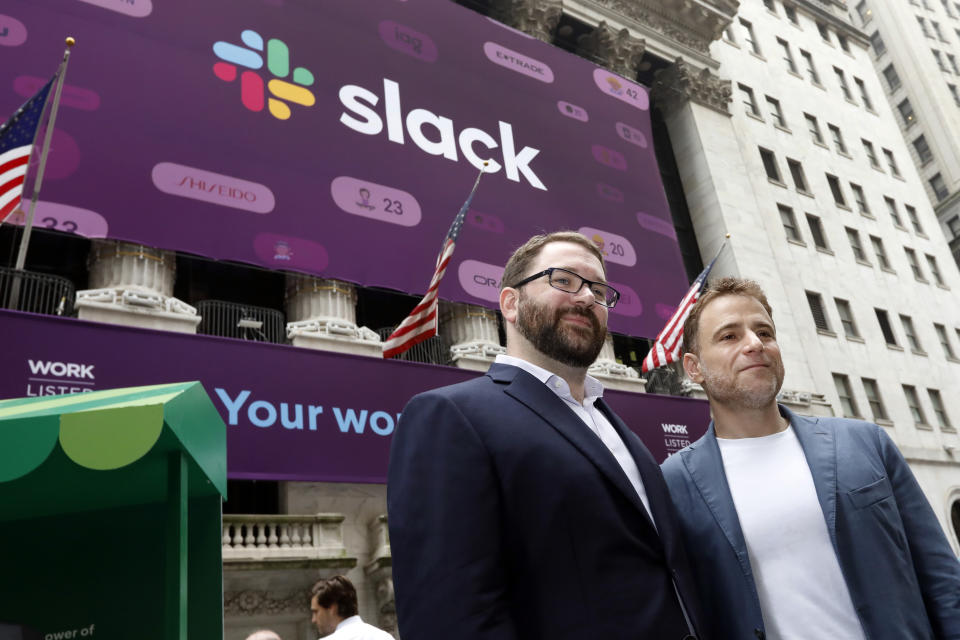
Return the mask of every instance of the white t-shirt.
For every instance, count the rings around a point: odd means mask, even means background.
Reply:
[[[358,614],[341,621],[333,633],[324,637],[329,640],[394,640],[393,636],[385,631],[364,622]]]
[[[827,530],[825,518],[817,497],[811,473],[801,446],[791,426],[782,432],[763,437],[736,439],[717,439],[731,493],[745,540],[759,598],[768,640],[806,640],[812,638],[832,638],[850,640],[861,640],[865,638]]]

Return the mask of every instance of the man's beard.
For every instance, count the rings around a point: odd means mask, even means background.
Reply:
[[[758,384],[751,388],[747,388],[733,380],[714,373],[705,368],[701,360],[700,370],[703,378],[701,385],[711,400],[722,405],[747,409],[761,409],[769,406],[774,402],[783,382],[784,374],[782,362],[778,360],[772,363],[771,371],[773,375],[768,384]]]
[[[578,368],[588,368],[596,359],[604,344],[607,332],[595,314],[587,308],[575,305],[565,308],[552,309],[544,305],[538,304],[521,292],[516,326],[521,335],[525,338],[541,353],[563,364]],[[561,317],[569,315],[582,317],[590,321],[591,329],[564,322]]]

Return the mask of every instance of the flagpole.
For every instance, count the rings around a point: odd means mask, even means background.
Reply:
[[[50,114],[39,163],[37,175],[33,187],[33,193],[28,214],[25,221],[23,234],[20,242],[15,269],[19,271],[23,270],[32,229],[36,205],[45,170],[45,166],[53,132],[71,49],[75,43],[75,39],[71,37],[66,37],[66,47],[63,59],[58,72],[59,76]]]

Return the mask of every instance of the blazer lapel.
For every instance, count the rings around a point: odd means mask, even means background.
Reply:
[[[686,469],[692,479],[705,503],[718,523],[724,535],[735,552],[742,570],[748,576],[751,572],[745,541],[725,473],[722,458],[715,435],[713,421],[707,430],[707,434],[685,451],[680,453]]]
[[[646,516],[647,512],[641,500],[613,455],[601,441],[566,404],[541,382],[527,372],[516,367],[494,364],[487,373],[495,382],[508,383],[504,391],[539,415],[547,423],[556,430],[585,456]]]
[[[782,406],[781,411],[791,424],[804,452],[812,477],[819,503],[823,512],[831,541],[836,551],[837,466],[836,445],[833,431],[821,424],[819,420],[796,416]]]

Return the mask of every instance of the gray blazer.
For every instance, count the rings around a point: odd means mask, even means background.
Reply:
[[[960,639],[960,567],[930,506],[902,455],[884,430],[875,424],[849,419],[800,417],[781,406],[781,414],[790,421],[806,456],[829,533],[856,610],[868,640]],[[702,613],[713,638],[736,640],[762,640],[766,633],[744,538],[728,485],[712,422],[705,436],[668,459],[661,468],[680,517],[681,530],[699,592],[711,595],[702,599]]]

